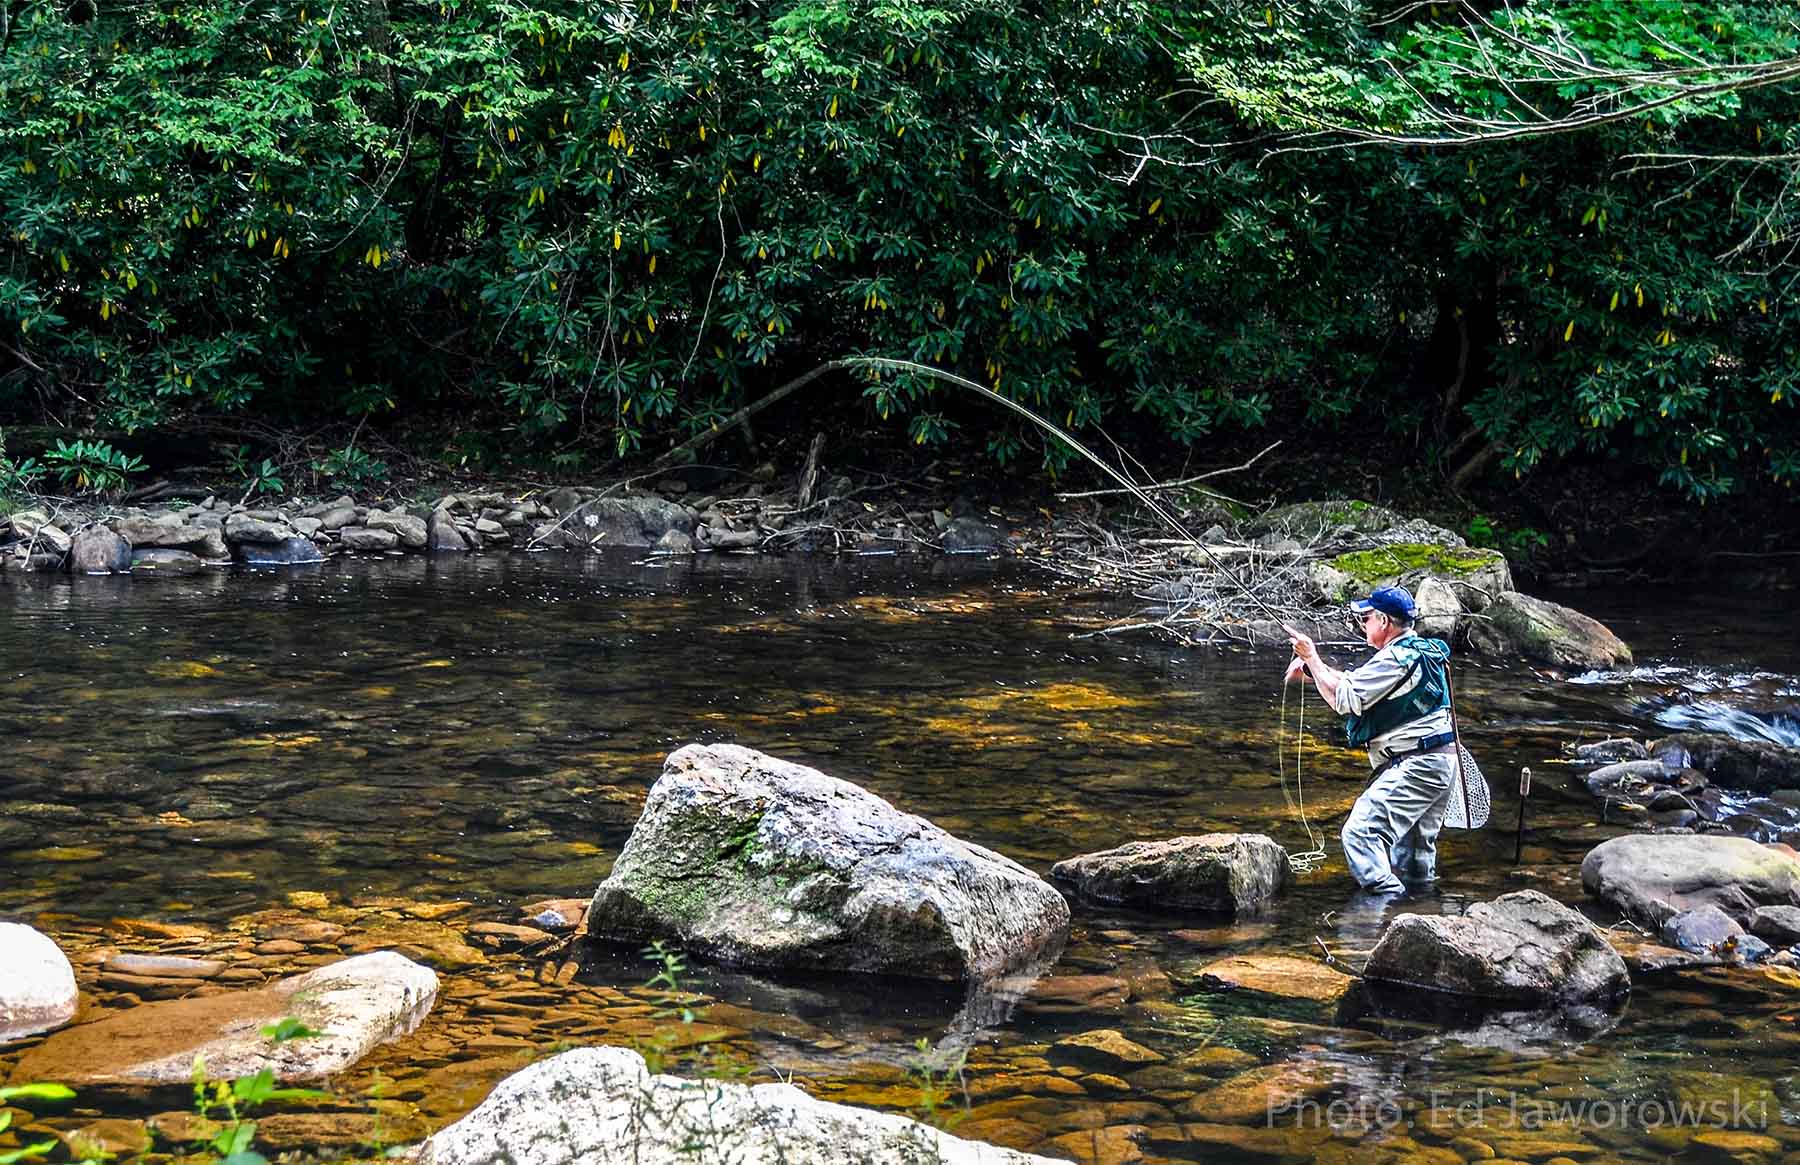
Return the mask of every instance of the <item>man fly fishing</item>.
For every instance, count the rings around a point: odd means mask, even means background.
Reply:
[[[1378,587],[1367,598],[1350,603],[1350,611],[1376,655],[1354,670],[1341,671],[1324,662],[1313,639],[1287,626],[1295,655],[1284,676],[1284,683],[1310,678],[1325,701],[1347,718],[1345,732],[1351,746],[1366,746],[1375,776],[1355,804],[1341,831],[1342,850],[1353,876],[1364,890],[1375,895],[1396,895],[1436,879],[1436,840],[1445,818],[1457,772],[1457,739],[1452,715],[1446,641],[1419,636],[1413,628],[1418,612],[1411,595],[1403,586]]]

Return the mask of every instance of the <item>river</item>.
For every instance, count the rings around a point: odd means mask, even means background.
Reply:
[[[743,743],[846,779],[1033,868],[1128,840],[1221,830],[1265,831],[1293,850],[1311,848],[1292,793],[1296,747],[1308,819],[1335,856],[1260,918],[1233,923],[1081,907],[1053,978],[1087,986],[1030,1000],[976,1036],[951,1107],[970,1109],[957,1131],[1095,1160],[1454,1160],[1455,1138],[1473,1136],[1501,1156],[1663,1159],[1697,1132],[1644,1118],[1650,1100],[1739,1098],[1737,1117],[1776,1156],[1800,1148],[1794,993],[1742,972],[1642,975],[1623,1012],[1562,1023],[1394,1012],[1207,991],[1201,968],[1226,954],[1366,951],[1373,926],[1353,912],[1334,834],[1366,773],[1316,699],[1279,698],[1284,652],[1179,648],[1149,639],[1084,636],[1128,607],[1003,562],[712,558],[658,566],[548,554],[351,561],[187,579],[7,579],[0,587],[0,715],[7,729],[7,815],[0,822],[0,916],[34,923],[91,963],[113,948],[238,953],[262,975],[295,970],[339,953],[257,941],[270,920],[302,913],[342,928],[341,951],[391,944],[435,951],[444,991],[427,1024],[337,1083],[340,1102],[289,1130],[291,1145],[325,1145],[318,1120],[397,1140],[453,1119],[499,1077],[557,1045],[642,1040],[666,1023],[645,983],[655,969],[635,952],[594,948],[537,959],[473,949],[456,938],[470,922],[516,922],[525,902],[587,896],[608,871],[667,752],[690,741]],[[1441,895],[1414,908],[1445,911],[1522,886],[1580,903],[1579,858],[1611,833],[1558,757],[1564,744],[1615,734],[1660,735],[1674,708],[1716,698],[1778,727],[1800,670],[1792,595],[1720,597],[1634,591],[1561,596],[1612,625],[1639,653],[1635,671],[1569,680],[1517,664],[1464,666],[1457,679],[1462,725],[1494,788],[1494,825],[1444,837]],[[683,980],[706,1003],[671,1043],[709,1042],[714,1058],[832,1099],[916,1111],[918,1041],[940,1042],[962,1002],[951,992],[876,981],[787,979],[692,966]],[[1193,1099],[1261,1065],[1313,1079],[1318,1109],[1234,1122]],[[1163,1059],[1132,1074],[1059,1065],[1054,1041],[1095,1029],[1114,1029]],[[1523,861],[1514,865],[1515,780],[1522,764],[1538,774]],[[167,1106],[163,1099],[110,1095],[88,1113],[138,1121]],[[102,982],[88,992],[88,1015],[131,1000]]]

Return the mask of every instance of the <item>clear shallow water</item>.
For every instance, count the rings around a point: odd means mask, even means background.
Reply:
[[[1292,849],[1310,848],[1277,779],[1280,652],[1178,650],[1147,641],[1073,638],[1118,609],[1005,564],[708,560],[665,568],[543,555],[389,560],[182,580],[9,580],[0,589],[0,717],[10,742],[0,853],[0,914],[39,922],[70,945],[122,944],[111,918],[151,918],[233,935],[296,903],[378,939],[445,908],[449,933],[544,897],[585,897],[606,873],[668,751],[690,741],[734,741],[819,767],[1042,871],[1059,858],[1140,838],[1219,830],[1267,831]],[[1625,1013],[1559,1027],[1470,1016],[1418,1018],[1383,1002],[1345,1007],[1208,992],[1198,982],[1210,960],[1242,952],[1310,954],[1316,935],[1353,962],[1380,922],[1344,909],[1350,888],[1334,836],[1366,773],[1313,699],[1306,703],[1305,801],[1334,857],[1263,918],[1236,925],[1078,907],[1073,938],[1051,975],[1122,982],[1067,1009],[1032,1001],[982,1031],[970,1053],[971,1133],[1036,1144],[1094,1129],[1134,1127],[1140,1153],[1181,1160],[1415,1156],[1447,1145],[1444,1103],[1612,1098],[1663,1096],[1684,1073],[1715,1073],[1690,1090],[1774,1086],[1773,1130],[1792,1111],[1793,989],[1690,974],[1642,980]],[[1444,840],[1444,895],[1415,908],[1447,911],[1525,885],[1579,902],[1578,859],[1609,832],[1556,758],[1562,743],[1621,732],[1656,734],[1654,702],[1732,692],[1707,677],[1763,673],[1777,697],[1800,666],[1787,609],[1749,601],[1692,619],[1666,597],[1584,594],[1569,600],[1610,622],[1638,649],[1642,669],[1571,684],[1521,666],[1466,666],[1457,679],[1464,729],[1494,785],[1495,826]],[[573,960],[441,958],[445,997],[416,1040],[382,1051],[373,1063],[424,1127],[449,1119],[525,1056],[560,1043],[640,1039],[650,968],[632,952],[596,948]],[[791,1073],[818,1094],[904,1110],[918,1101],[903,1066],[959,1023],[956,993],[887,983],[795,980],[696,967],[687,982],[707,995],[722,1046],[755,1071]],[[1257,1065],[1310,1065],[1354,1119],[1336,1133],[1223,1120],[1192,1096]],[[1044,1045],[1098,1027],[1119,1030],[1172,1062],[1213,1047],[1250,1057],[1141,1073],[1067,1074]],[[1579,1121],[1561,1131],[1606,1155],[1660,1157],[1668,1139]],[[1523,866],[1512,864],[1519,765],[1539,774]],[[491,1005],[530,984],[528,1015]]]

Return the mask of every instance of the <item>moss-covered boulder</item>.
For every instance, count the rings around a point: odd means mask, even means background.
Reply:
[[[1032,962],[1062,943],[1070,919],[1067,903],[1053,887],[1008,858],[962,840],[852,784],[738,745],[687,746],[671,754],[612,873],[596,890],[587,916],[589,932],[596,939],[637,942],[664,938],[700,954],[734,964],[859,971],[941,979],[984,979]]]
[[[1313,576],[1323,598],[1337,604],[1365,594],[1377,586],[1404,585],[1417,594],[1427,580],[1436,578],[1458,595],[1464,609],[1480,611],[1497,595],[1514,589],[1508,561],[1498,551],[1437,543],[1404,542],[1345,553],[1320,562]]]
[[[1632,663],[1632,651],[1618,636],[1598,620],[1558,604],[1512,591],[1497,595],[1470,627],[1470,642],[1478,651],[1494,655],[1516,655],[1560,667],[1581,668],[1612,668]]]

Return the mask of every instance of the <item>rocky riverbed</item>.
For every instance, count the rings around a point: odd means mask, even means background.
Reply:
[[[1087,1161],[1445,1160],[1490,1152],[1533,1161],[1791,1154],[1794,972],[1779,965],[1676,965],[1581,884],[1580,861],[1608,838],[1638,836],[1587,799],[1534,803],[1521,865],[1497,831],[1446,838],[1444,894],[1405,909],[1453,920],[1524,886],[1586,909],[1631,970],[1629,1002],[1586,1010],[1412,1009],[1369,998],[1319,957],[1315,937],[1357,971],[1392,918],[1348,912],[1341,866],[1294,878],[1241,917],[1076,896],[1058,960],[997,1010],[970,1016],[963,993],[940,983],[723,966],[694,958],[671,993],[637,946],[563,942],[626,845],[668,754],[679,742],[737,740],[853,783],[1041,876],[1063,859],[1204,833],[1263,834],[1295,850],[1307,837],[1274,772],[1275,747],[1298,739],[1276,733],[1275,656],[1231,653],[1118,655],[1068,636],[1084,624],[1065,593],[1042,594],[1006,576],[905,582],[856,575],[596,573],[560,556],[410,557],[152,586],[117,580],[80,587],[14,583],[9,633],[65,666],[0,685],[0,710],[19,726],[0,903],[69,952],[86,1021],[190,996],[203,1002],[385,950],[431,971],[439,990],[419,1025],[333,1077],[331,1100],[271,1106],[257,1144],[322,1154],[425,1138],[467,1114],[494,1086],[570,1045],[634,1048],[680,1073],[745,1070],[752,1084],[792,1078],[809,1096],[913,1118],[926,1116],[927,1071],[960,1136],[1049,1157]],[[1497,819],[1512,820],[1504,773],[1629,724],[1632,700],[1505,665],[1467,671],[1465,725],[1495,782]],[[161,1152],[193,1150],[190,1092],[89,1084],[71,1105],[18,1104],[20,1129],[129,1137],[157,1126]],[[1333,830],[1367,771],[1324,731],[1309,708],[1304,801],[1317,827]],[[1657,1129],[1611,1126],[1577,1107],[1606,1101],[1709,1103],[1738,1099],[1739,1118]],[[0,1071],[11,1073],[78,1025],[5,1049]],[[281,631],[306,611],[304,637]]]

